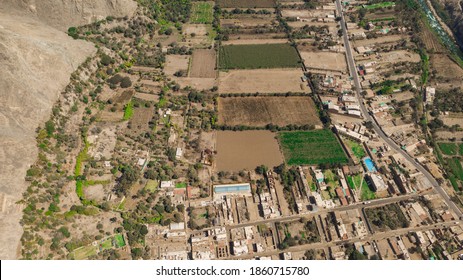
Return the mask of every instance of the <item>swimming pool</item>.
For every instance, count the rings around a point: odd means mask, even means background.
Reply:
[[[364,163],[366,167],[369,172],[375,172],[376,170],[376,169],[373,162],[370,157],[365,157],[363,160]]]

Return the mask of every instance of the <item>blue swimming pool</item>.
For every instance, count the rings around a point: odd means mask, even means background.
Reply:
[[[376,169],[373,162],[370,157],[365,157],[363,160],[364,163],[366,167],[369,172],[375,172],[376,170]]]

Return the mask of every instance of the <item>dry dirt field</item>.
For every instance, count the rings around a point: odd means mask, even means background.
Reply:
[[[198,90],[208,90],[218,85],[215,78],[199,78],[187,77],[185,78],[177,78],[176,81],[182,88],[188,86],[189,86]]]
[[[275,137],[275,134],[269,131],[260,130],[256,131],[242,131],[238,132],[230,131],[217,131],[217,142],[216,171],[238,171],[244,169],[253,170],[258,166],[263,164],[271,168],[272,167],[277,166],[283,163],[283,157],[280,151],[278,143]]]
[[[198,49],[193,52],[192,58],[191,69],[190,67],[189,77],[198,78],[216,78],[216,52],[212,49]]]
[[[219,93],[275,93],[298,92],[310,92],[310,88],[308,88],[306,84],[302,82],[301,78],[303,74],[301,69],[260,69],[256,70],[231,70],[227,72],[219,72]]]
[[[183,28],[183,34],[188,35],[190,35],[194,33],[197,36],[205,36],[207,33],[207,28],[205,24],[185,24]]]
[[[135,135],[137,135],[145,131],[149,130],[149,122],[152,118],[154,114],[154,108],[152,107],[147,108],[142,105],[141,104],[139,108],[134,108],[134,112],[132,117],[129,122],[129,128],[128,130]]]
[[[463,70],[445,54],[432,54],[430,58],[430,63],[431,67],[437,71],[437,75],[449,79],[452,84],[456,87],[463,86],[462,76],[463,78]]]
[[[344,53],[322,52],[309,52],[301,51],[300,54],[303,60],[306,67],[309,68],[314,68],[318,69],[338,71],[343,71],[341,72],[347,71],[347,66],[345,57]]]
[[[402,62],[415,62],[415,63],[420,61],[420,57],[417,53],[413,52],[409,52],[404,50],[400,50],[398,51],[393,51],[389,52],[381,53],[381,61],[393,63]]]
[[[167,55],[166,58],[166,62],[164,67],[164,71],[166,75],[171,76],[176,72],[180,70],[184,70],[185,74],[188,69],[189,60],[189,56],[185,55]]]
[[[223,28],[231,28],[236,27],[247,28],[265,26],[269,26],[275,24],[276,24],[276,20],[275,16],[271,15],[237,15],[232,18],[220,19],[222,29]]]
[[[244,38],[242,39],[230,40],[222,42],[222,45],[239,45],[258,44],[281,44],[288,43],[288,39],[258,39],[252,38],[250,39]]]
[[[383,36],[376,38],[372,39],[358,40],[353,41],[353,43],[354,47],[365,46],[371,46],[377,44],[389,43],[393,42],[397,42],[402,39],[404,39],[406,38],[400,35],[389,35],[387,36]]]
[[[219,98],[218,103],[218,112],[219,110],[218,123],[222,125],[236,126],[243,125],[257,127],[262,127],[270,123],[279,126],[285,126],[290,124],[299,125],[321,125],[318,114],[312,99],[304,96],[280,97],[268,97],[235,97]]]
[[[230,34],[229,36],[229,40],[227,41],[222,41],[222,45],[227,44],[227,42],[233,41],[234,40],[235,44],[239,44],[235,42],[237,42],[241,40],[266,40],[279,39],[283,39],[287,42],[287,37],[285,33],[271,33],[251,34],[247,34],[242,33],[238,34]],[[254,44],[268,43],[267,42],[263,41],[262,42],[258,41]]]

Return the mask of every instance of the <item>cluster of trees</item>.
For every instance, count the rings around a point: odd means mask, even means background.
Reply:
[[[123,88],[128,88],[132,86],[132,82],[130,78],[131,77],[126,76],[124,77],[119,74],[117,74],[112,77],[108,79],[108,81],[111,87],[115,87],[118,85],[122,86],[120,87]]]
[[[376,226],[383,229],[386,228],[393,230],[400,228],[405,228],[409,227],[410,223],[409,221],[403,213],[398,204],[392,203],[394,204],[389,204],[381,207],[375,208],[366,208],[366,214],[367,218]]]
[[[117,183],[114,189],[115,193],[119,195],[127,195],[132,185],[138,180],[139,176],[139,171],[128,165],[124,165],[119,168],[119,171],[123,174],[117,179]]]
[[[440,111],[463,112],[463,91],[459,88],[453,88],[449,90],[442,90],[436,91],[434,102],[434,107]]]

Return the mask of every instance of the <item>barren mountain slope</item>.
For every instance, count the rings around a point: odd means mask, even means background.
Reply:
[[[133,15],[137,7],[136,1],[131,0],[0,0],[3,2],[0,5],[9,11],[16,10],[16,13],[34,17],[47,24],[61,30],[65,31],[71,26],[78,26],[87,24],[111,16],[120,17]]]
[[[35,130],[50,114],[52,106],[57,99],[61,91],[69,82],[70,75],[87,57],[95,52],[95,48],[90,43],[74,40],[65,34],[34,19],[8,14],[0,9],[0,66],[0,134],[0,259],[12,259],[17,258],[17,250],[22,231],[19,222],[22,215],[21,210],[15,202],[19,200],[26,187],[25,176],[27,170],[37,157]]]

